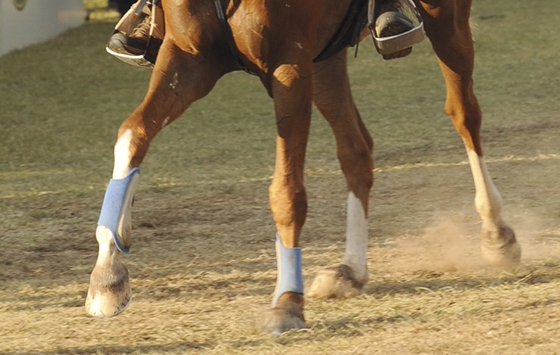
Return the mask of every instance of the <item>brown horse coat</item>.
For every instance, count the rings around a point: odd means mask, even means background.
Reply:
[[[277,129],[277,144],[275,170],[270,190],[270,205],[281,244],[289,248],[299,246],[301,230],[306,218],[307,203],[303,177],[306,144],[308,139],[312,102],[331,125],[337,144],[337,154],[348,185],[348,216],[345,254],[339,267],[321,272],[307,294],[323,297],[331,297],[346,293],[349,288],[360,289],[367,280],[367,214],[369,193],[373,183],[372,140],[359,115],[352,98],[346,67],[346,50],[318,64],[312,61],[322,51],[338,29],[350,5],[350,0],[221,0],[243,64],[258,76],[274,101]],[[212,1],[194,0],[163,0],[166,33],[144,101],[121,125],[115,147],[115,164],[112,179],[122,179],[143,160],[153,139],[160,130],[181,115],[192,103],[208,94],[220,77],[238,68]],[[482,220],[482,252],[490,263],[502,265],[512,265],[519,261],[520,251],[513,232],[500,218],[501,198],[490,177],[483,159],[479,133],[481,122],[481,112],[473,90],[473,46],[469,24],[471,0],[414,0],[424,20],[425,30],[437,56],[447,88],[446,111],[464,142],[473,174],[476,190],[475,204]],[[128,272],[119,260],[120,251],[114,246],[113,237],[102,226],[98,226],[97,237],[100,247],[99,257],[93,273],[86,307],[91,314],[110,316],[120,313],[129,302]],[[272,309],[266,329],[276,334],[292,328],[304,327],[303,294],[296,292],[284,292]]]

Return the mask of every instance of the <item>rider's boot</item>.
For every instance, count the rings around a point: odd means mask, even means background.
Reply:
[[[115,30],[108,43],[106,48],[107,52],[128,64],[141,67],[151,68],[155,63],[159,49],[162,43],[165,32],[163,13],[158,0],[138,0],[120,20],[115,27]]]
[[[117,53],[135,55],[141,55],[145,52],[148,42],[151,23],[151,16],[147,15],[134,29],[130,35],[126,35],[120,31],[116,31],[111,37],[107,45],[109,49]]]
[[[414,4],[411,0],[369,0],[368,16],[369,22],[369,28],[373,36],[375,45],[378,51],[386,60],[403,57],[411,53],[413,45],[417,44],[424,38],[423,23],[421,18]]]

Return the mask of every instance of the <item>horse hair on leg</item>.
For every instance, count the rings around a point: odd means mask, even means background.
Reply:
[[[311,71],[310,67],[311,59],[303,58],[300,66],[282,65],[275,70],[272,85],[272,89],[274,96],[277,121],[277,133],[276,160],[273,181],[269,189],[271,210],[277,230],[278,241],[277,247],[278,253],[277,258],[283,259],[283,254],[289,253],[291,258],[299,245],[300,234],[307,214],[307,200],[303,182],[305,153],[310,126],[311,112],[311,77],[306,71]],[[305,326],[303,311],[304,298],[303,290],[299,291],[299,287],[290,289],[285,292],[281,289],[284,283],[293,284],[298,284],[298,279],[302,278],[300,266],[294,266],[297,270],[292,270],[286,275],[279,274],[277,280],[277,292],[284,292],[274,296],[273,306],[265,322],[264,328],[266,332],[278,335],[290,329],[298,329]],[[291,276],[292,280],[285,279]]]
[[[424,20],[426,32],[435,50],[446,85],[447,93],[445,109],[465,145],[475,185],[475,207],[482,220],[482,234],[481,243],[482,255],[490,265],[509,268],[518,265],[521,255],[521,250],[512,229],[504,223],[501,217],[502,200],[500,194],[494,185],[485,164],[480,141],[480,129],[482,118],[481,110],[473,90],[474,49],[469,24],[471,0],[444,1],[438,0],[419,0],[418,6]]]
[[[346,66],[346,51],[343,52],[323,62],[315,64],[314,77],[314,102],[332,128],[337,144],[338,157],[347,182],[348,189],[346,239],[345,253],[340,265],[328,268],[320,272],[311,285],[309,292],[310,297],[323,298],[345,297],[359,292],[368,279],[367,260],[368,231],[367,216],[369,193],[373,183],[373,165],[372,156],[373,142],[360,117],[352,99]]]
[[[128,253],[131,243],[131,212],[134,195],[139,178],[139,166],[147,153],[150,144],[159,131],[178,117],[191,103],[207,94],[222,74],[206,62],[193,59],[190,55],[171,55],[176,48],[174,44],[166,43],[152,74],[148,93],[143,102],[121,125],[114,151],[114,160],[113,177],[108,185],[96,231],[96,236],[99,246],[98,258],[90,277],[90,283],[85,307],[88,313],[95,316],[108,317],[117,315],[126,309],[132,297],[128,271],[120,259],[122,253]],[[207,72],[206,76],[198,75],[203,72]]]
[[[257,75],[274,101],[276,124],[276,157],[273,178],[269,190],[270,207],[276,229],[278,270],[277,287],[264,329],[274,335],[305,327],[301,237],[307,214],[307,198],[304,183],[304,167],[313,102],[329,123],[336,141],[337,156],[346,181],[347,207],[345,252],[337,266],[319,272],[307,295],[319,297],[342,297],[359,292],[368,280],[368,203],[373,181],[372,140],[353,101],[347,70],[347,49],[320,62],[313,62],[334,40],[356,34],[345,18],[352,18],[356,8],[350,0],[303,1],[297,0],[241,1],[209,0],[161,1],[165,18],[165,33],[144,100],[121,125],[115,146],[115,163],[105,202],[96,235],[99,246],[99,255],[91,277],[86,306],[91,314],[102,316],[116,315],[125,309],[131,297],[129,275],[120,258],[131,245],[130,212],[137,179],[135,169],[140,167],[154,138],[162,129],[180,116],[192,103],[208,94],[221,76],[236,70],[244,69]],[[422,16],[426,33],[435,50],[447,89],[445,108],[465,145],[476,189],[475,205],[482,221],[482,254],[493,265],[514,266],[519,262],[521,252],[513,231],[501,219],[501,198],[489,175],[483,156],[480,139],[481,111],[473,91],[474,50],[469,25],[471,0],[413,0]],[[365,23],[360,22],[362,37],[368,34]]]

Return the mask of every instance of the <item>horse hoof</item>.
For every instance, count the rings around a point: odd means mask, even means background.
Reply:
[[[293,303],[281,303],[280,301],[279,305],[270,310],[264,326],[264,331],[275,336],[278,336],[287,331],[294,329],[300,329],[305,328],[305,321],[301,307]]]
[[[116,263],[111,270],[97,266],[94,269],[90,278],[90,283],[85,305],[87,311],[90,315],[100,317],[110,317],[118,315],[125,310],[130,302],[132,294],[129,279],[128,269],[121,263]]]
[[[321,270],[314,280],[307,293],[308,297],[319,298],[343,298],[359,294],[364,284],[356,279],[354,272],[349,266],[342,264],[337,267]]]
[[[520,263],[521,255],[521,249],[516,240],[515,234],[513,230],[507,226],[501,225],[497,231],[485,231],[483,234],[481,246],[482,256],[488,264],[495,267],[512,269],[516,267]]]

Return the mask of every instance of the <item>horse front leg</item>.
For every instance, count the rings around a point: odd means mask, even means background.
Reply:
[[[90,278],[90,283],[85,307],[88,313],[94,316],[110,317],[118,314],[125,310],[131,299],[131,290],[128,271],[121,261],[121,255],[129,252],[131,244],[131,211],[134,196],[139,179],[139,167],[147,153],[150,144],[159,131],[182,114],[191,103],[207,94],[220,76],[214,69],[194,60],[171,45],[163,46],[152,76],[148,92],[143,102],[120,127],[114,150],[114,163],[113,174],[106,191],[96,231],[96,236],[99,246],[98,257]]]
[[[368,239],[368,225],[367,220],[369,195],[373,182],[373,165],[372,156],[373,142],[361,119],[353,101],[347,71],[347,53],[344,51],[326,61],[315,64],[313,77],[314,103],[329,123],[334,133],[337,145],[337,153],[347,184],[348,191],[346,236],[345,253],[340,265],[323,270],[318,274],[311,286],[308,295],[313,297],[324,298],[343,297],[360,291],[368,279],[367,259]]]
[[[281,66],[274,71],[272,86],[277,124],[276,156],[275,169],[272,183],[269,189],[270,205],[277,231],[276,246],[278,269],[277,284],[272,303],[272,308],[265,325],[265,331],[278,335],[290,329],[298,329],[305,326],[303,311],[304,300],[303,295],[303,281],[299,238],[306,218],[307,208],[306,192],[304,186],[304,165],[305,153],[309,132],[311,112],[311,67],[286,65]]]
[[[419,5],[425,24],[425,29],[428,36],[438,57],[439,64],[445,80],[447,91],[445,109],[462,139],[466,148],[476,190],[475,199],[475,207],[482,220],[482,231],[481,250],[486,261],[492,265],[510,267],[518,264],[521,256],[521,250],[518,244],[513,230],[505,224],[501,217],[502,199],[490,176],[484,159],[480,140],[481,110],[473,90],[474,49],[469,24],[471,0],[446,1],[442,0],[420,0]]]

